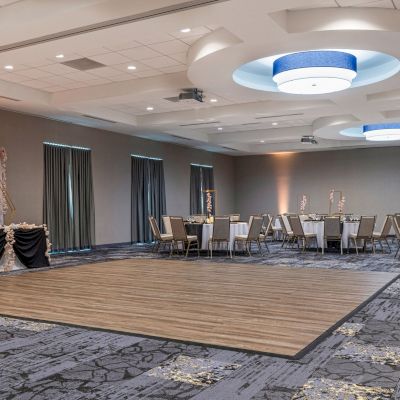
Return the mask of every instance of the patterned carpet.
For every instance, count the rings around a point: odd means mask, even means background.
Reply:
[[[0,399],[27,399],[72,400],[78,399],[231,400],[317,400],[371,400],[400,399],[400,281],[396,281],[382,293],[300,360],[289,360],[262,355],[125,335],[74,327],[4,318],[0,318]],[[271,265],[284,265],[297,268],[305,267],[400,272],[400,261],[387,253],[341,255],[333,251],[324,255],[309,252],[302,254],[295,250],[282,250],[278,244],[271,246],[271,254],[235,257],[232,261],[221,254],[213,258],[213,262],[253,263]],[[153,255],[147,246],[116,246],[76,254],[53,256],[52,268],[133,257],[169,257],[168,254]],[[211,260],[203,256],[188,259],[207,263]]]

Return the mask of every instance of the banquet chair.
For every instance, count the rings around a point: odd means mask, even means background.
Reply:
[[[230,245],[230,216],[224,216],[222,217],[215,217],[213,226],[213,230],[212,235],[208,241],[208,251],[210,255],[211,259],[213,255],[213,248],[214,244],[226,243],[227,256],[229,253],[232,259],[232,251]]]
[[[231,214],[229,215],[230,221],[231,222],[236,222],[240,221],[240,214]]]
[[[197,250],[198,256],[200,255],[199,250],[199,244],[198,237],[194,235],[187,235],[183,219],[182,217],[170,217],[171,226],[172,230],[174,244],[173,248],[179,251],[178,245],[181,244],[186,257],[188,256],[189,250]],[[171,256],[173,252],[171,248]]]
[[[393,219],[393,225],[395,233],[395,237],[397,241],[397,249],[395,254],[395,258],[396,258],[400,250],[400,217],[399,215],[395,215]]]
[[[386,241],[385,242],[388,247],[389,251],[390,254],[391,252],[391,248],[388,239],[393,223],[393,218],[390,214],[385,217],[385,221],[382,228],[381,232],[373,232],[373,240],[378,242],[381,248],[382,252],[384,251],[382,241]]]
[[[245,245],[245,248],[250,257],[251,255],[251,245],[254,241],[257,245],[260,253],[262,255],[260,240],[260,235],[262,227],[263,219],[261,216],[255,215],[257,216],[253,216],[252,221],[249,227],[249,231],[247,235],[236,235],[234,239],[233,250],[234,256],[236,253],[236,244],[240,243]]]
[[[170,217],[165,215],[163,215],[162,218],[165,231],[166,234],[172,235],[172,230],[171,226]]]
[[[343,255],[343,249],[342,236],[341,229],[340,216],[336,217],[325,217],[324,222],[324,232],[323,237],[322,254],[324,254],[325,244],[329,241],[333,241],[340,242],[340,245],[341,255]]]
[[[359,227],[357,233],[350,233],[348,240],[348,253],[350,248],[350,241],[352,240],[355,246],[357,255],[359,253],[358,251],[357,240],[363,240],[363,247],[365,252],[368,241],[371,242],[373,253],[375,253],[375,245],[373,235],[375,225],[376,217],[374,216],[361,216]]]
[[[282,247],[283,248],[286,241],[286,248],[291,242],[291,241],[295,239],[295,238],[291,229],[288,223],[285,223],[284,217],[283,215],[279,215],[278,218],[280,222],[282,231],[283,239],[281,248]],[[286,227],[289,226],[289,229]]]
[[[317,235],[313,233],[306,233],[304,232],[300,217],[298,216],[290,216],[289,218],[292,229],[293,235],[297,240],[298,244],[300,239],[303,243],[302,250],[304,252],[306,248],[310,248],[310,245],[311,241],[315,241],[316,245],[317,253],[318,251],[318,246]]]
[[[172,234],[161,234],[158,225],[157,220],[153,217],[155,216],[150,216],[148,217],[150,225],[155,241],[154,245],[152,249],[153,252],[158,252],[163,245],[165,248],[168,244],[170,248],[170,252],[172,250],[173,242],[173,238]]]
[[[269,214],[265,214],[261,217],[263,218],[263,222],[261,232],[259,236],[260,241],[262,241],[267,249],[268,253],[270,253],[270,252],[267,241],[270,237],[272,242],[274,233],[272,229],[272,218]]]

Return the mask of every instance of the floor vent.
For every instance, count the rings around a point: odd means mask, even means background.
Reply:
[[[69,60],[71,61],[67,61],[60,63],[62,64],[80,71],[86,71],[98,68],[105,67],[105,64],[100,63],[96,61],[92,60],[88,58],[78,58],[80,59]]]

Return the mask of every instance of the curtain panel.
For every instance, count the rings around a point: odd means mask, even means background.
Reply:
[[[132,156],[131,159],[131,218],[131,242],[151,242],[153,238],[148,219],[150,215],[154,216],[161,227],[162,217],[166,212],[165,180],[164,175],[163,161],[161,160]]]
[[[191,164],[190,187],[190,211],[191,215],[196,214],[207,214],[206,195],[205,190],[214,190],[214,179],[213,168],[204,166],[196,165]],[[213,204],[213,210],[215,213],[215,204]]]
[[[95,243],[94,230],[95,219],[91,159],[91,150],[79,149],[62,146],[44,144],[44,185],[43,208],[43,219],[49,230],[49,238],[52,245],[52,251],[72,251],[90,248]]]

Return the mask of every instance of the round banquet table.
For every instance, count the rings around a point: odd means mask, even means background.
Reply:
[[[248,223],[244,222],[240,222],[236,223],[230,223],[230,234],[229,249],[233,249],[234,236],[239,235],[247,235],[249,230]],[[213,224],[203,224],[202,234],[201,249],[206,251],[208,248],[208,241],[212,235],[213,229]],[[221,249],[224,248],[225,244],[221,244]]]
[[[324,245],[323,235],[324,233],[324,221],[303,221],[302,224],[304,233],[312,233],[317,235],[318,248],[322,248]],[[343,222],[342,240],[342,244],[343,248],[348,248],[348,241],[349,235],[357,233],[359,225],[359,222]]]

